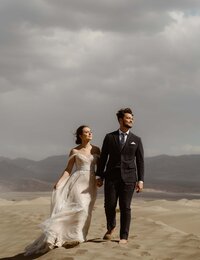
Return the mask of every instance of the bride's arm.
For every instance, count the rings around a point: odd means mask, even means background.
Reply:
[[[68,160],[67,166],[66,168],[59,179],[54,186],[54,189],[57,189],[62,182],[67,178],[68,178],[72,171],[75,161],[75,157],[72,155],[74,155],[74,151],[72,150],[70,153]]]

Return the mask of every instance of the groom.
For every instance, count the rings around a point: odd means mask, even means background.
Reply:
[[[97,186],[99,187],[103,185],[103,180],[105,179],[104,191],[105,199],[105,211],[107,222],[107,231],[104,236],[104,239],[108,240],[112,240],[112,234],[116,225],[116,210],[117,202],[119,199],[120,217],[120,237],[119,244],[127,244],[131,218],[131,202],[134,191],[135,188],[137,193],[138,192],[142,191],[144,178],[144,161],[143,148],[141,139],[130,131],[132,127],[134,120],[133,114],[130,108],[124,108],[126,109],[121,109],[117,112],[117,116],[119,124],[119,129],[105,136],[96,175],[97,181]]]

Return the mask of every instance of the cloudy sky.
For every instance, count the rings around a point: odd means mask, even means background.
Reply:
[[[80,124],[89,124],[94,134],[93,144],[101,146],[104,135],[109,132],[118,128],[118,123],[115,114],[120,107],[132,107],[136,118],[133,131],[142,138],[146,157],[161,154],[175,155],[200,153],[200,122],[199,118],[200,104],[200,1],[196,0],[100,0],[0,0],[0,155],[12,158],[23,157],[39,160],[51,155],[64,154],[74,145],[74,131]]]

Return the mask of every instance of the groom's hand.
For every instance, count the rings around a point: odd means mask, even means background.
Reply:
[[[144,187],[143,181],[140,181],[136,183],[136,192],[138,193],[142,191]]]
[[[96,179],[96,183],[97,187],[101,187],[103,184],[103,180],[101,178],[97,178],[99,179]]]

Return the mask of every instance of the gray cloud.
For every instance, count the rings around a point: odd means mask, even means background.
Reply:
[[[136,118],[136,122],[133,130],[143,138],[146,156],[164,153],[169,154],[200,153],[199,134],[200,126],[198,121],[199,101],[199,73],[200,61],[198,44],[200,37],[199,29],[200,21],[200,1],[99,1],[54,1],[46,0],[30,1],[0,1],[0,104],[1,134],[2,140],[0,150],[0,155],[4,156],[17,157],[21,156],[39,159],[49,155],[67,153],[69,148],[74,145],[73,131],[81,124],[89,124],[93,128],[94,136],[94,143],[100,146],[105,133],[118,127],[115,114],[118,109],[125,106],[129,106],[133,108]]]

